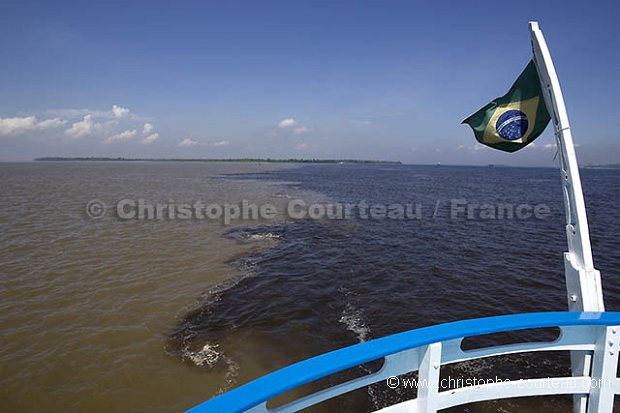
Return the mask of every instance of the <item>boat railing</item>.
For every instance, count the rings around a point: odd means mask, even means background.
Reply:
[[[460,321],[412,330],[343,348],[299,362],[255,380],[187,410],[192,413],[207,412],[231,412],[274,413],[295,412],[360,388],[383,382],[388,390],[404,382],[403,374],[418,372],[416,390],[411,390],[413,398],[378,410],[382,412],[435,412],[442,409],[476,402],[509,398],[569,394],[586,396],[588,400],[588,412],[612,413],[615,395],[620,394],[620,380],[617,376],[620,341],[620,312],[550,312],[499,316]],[[473,385],[442,390],[440,374],[441,366],[494,356],[522,353],[550,351],[585,351],[592,355],[592,367],[590,376],[538,378],[513,378],[509,380],[478,381]],[[379,370],[297,399],[275,408],[268,408],[267,403],[280,395],[315,381],[360,365],[382,359],[383,363]],[[558,327],[560,334],[555,340],[548,342],[530,342],[464,350],[462,346],[464,338],[515,331]]]

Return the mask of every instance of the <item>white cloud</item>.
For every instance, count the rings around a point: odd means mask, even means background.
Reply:
[[[71,127],[65,131],[65,134],[73,138],[78,138],[92,133],[99,129],[101,125],[92,121],[92,115],[85,115],[82,121],[74,123]]]
[[[144,138],[140,141],[141,143],[147,145],[152,143],[159,138],[159,134],[158,133],[154,133]]]
[[[373,123],[369,120],[360,120],[352,119],[354,120],[350,120],[350,123],[357,125],[370,125]]]
[[[70,109],[46,110],[44,116],[48,119],[41,119],[34,115],[6,118],[0,118],[0,136],[13,135],[43,131],[53,131],[60,128],[64,125],[68,125],[59,132],[67,138],[76,139],[91,135],[95,135],[108,138],[104,142],[111,142],[122,139],[131,139],[141,134],[146,138],[153,134],[154,128],[151,119],[134,115],[130,110],[114,104],[110,110]],[[46,134],[46,137],[58,137],[58,134]],[[151,138],[147,141],[151,142],[157,138]],[[131,134],[132,130],[136,131],[135,135]]]
[[[40,121],[39,122],[35,116],[31,116],[27,117],[0,118],[0,136],[5,135],[22,133],[31,130],[44,130],[60,126],[66,123],[66,120],[61,120],[60,118],[56,118]]]
[[[26,130],[33,129],[36,122],[36,117],[30,116],[31,117],[15,118],[4,118],[0,119],[0,135],[6,135],[17,132],[18,133]]]
[[[145,123],[143,129],[143,133],[144,135],[148,135],[152,130],[153,129],[153,125],[149,123]]]
[[[51,109],[46,111],[46,113],[53,115],[65,117],[70,118],[78,118],[83,117],[87,115],[91,115],[96,118],[108,118],[115,117],[111,111],[106,111],[86,109]]]
[[[149,122],[153,120],[150,117],[137,115],[131,112],[129,109],[123,108],[117,105],[113,105],[112,110],[103,111],[105,110],[81,109],[52,109],[46,110],[47,114],[69,118],[80,118],[90,114],[94,118],[101,118],[117,120],[122,118],[129,119],[136,121],[140,121]]]
[[[143,121],[148,119],[133,115],[130,110],[117,105],[113,105],[111,111],[105,111],[85,109],[71,109],[49,110],[46,113],[55,113],[70,118],[74,118],[81,115],[83,119],[72,124],[70,128],[65,131],[65,135],[73,138],[77,138],[96,133],[109,136],[104,142],[109,143],[118,140],[130,139],[136,137],[140,129],[128,129],[123,132],[118,132],[119,126],[123,124],[124,128],[139,126],[134,124],[135,121]],[[144,123],[142,130],[143,135],[147,136],[151,133],[154,127],[151,123]],[[56,121],[49,120],[45,126],[57,125],[67,122],[56,117]],[[102,119],[110,119],[107,121],[100,121]],[[100,120],[98,123],[95,119]]]
[[[302,151],[307,149],[308,147],[307,143],[303,142],[295,145],[295,150]]]
[[[557,143],[552,143],[540,144],[539,145],[540,141],[536,142],[532,142],[526,146],[523,150],[529,150],[544,151],[557,150]],[[579,145],[574,145],[577,146]]]
[[[301,127],[295,128],[293,132],[296,135],[298,135],[306,133],[311,132],[311,129],[305,126],[303,126]]]
[[[43,130],[58,127],[63,125],[67,123],[67,120],[61,119],[57,117],[58,118],[48,119],[40,122],[36,125],[36,129]]]
[[[226,140],[222,140],[214,143],[214,146],[219,147],[221,147],[228,146],[230,142]]]
[[[180,147],[192,147],[198,145],[198,142],[187,138],[187,139],[182,140],[177,146]]]
[[[293,119],[292,118],[288,118],[280,121],[278,125],[280,129],[281,128],[285,128],[290,127],[296,125],[297,122]]]
[[[114,117],[118,119],[121,118],[128,116],[130,112],[130,110],[116,105],[113,105],[112,110],[113,115],[114,113]]]
[[[474,146],[469,146],[461,144],[456,148],[458,152],[459,151],[470,152],[470,153],[475,152],[486,150],[492,151],[493,150],[489,147],[485,145],[478,143],[476,143],[472,145]],[[440,148],[436,148],[434,152],[440,152]]]
[[[111,136],[103,141],[105,143],[111,143],[117,140],[125,140],[134,138],[137,134],[137,130],[133,129],[135,130],[127,130],[121,133]]]

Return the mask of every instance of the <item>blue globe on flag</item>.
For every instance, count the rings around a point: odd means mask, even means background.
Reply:
[[[499,117],[496,123],[496,131],[501,138],[512,141],[522,138],[528,130],[529,123],[526,114],[518,110],[508,110]]]

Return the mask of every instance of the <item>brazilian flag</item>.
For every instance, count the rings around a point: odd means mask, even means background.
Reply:
[[[508,152],[514,152],[526,146],[533,141],[543,132],[550,120],[550,116],[546,108],[535,63],[531,60],[507,94],[494,100],[462,122],[470,125],[474,132],[476,139],[482,144]]]

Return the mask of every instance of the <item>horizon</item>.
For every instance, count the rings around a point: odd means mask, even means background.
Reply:
[[[140,163],[148,162],[159,163],[274,163],[307,165],[318,164],[342,164],[408,166],[441,167],[456,167],[531,168],[556,169],[560,172],[559,165],[523,165],[495,164],[491,163],[485,164],[431,163],[409,163],[396,160],[366,159],[357,159],[315,158],[308,159],[302,158],[206,158],[137,158],[115,157],[97,157],[89,156],[87,157],[43,157],[20,161],[10,161],[0,160],[0,164],[43,163]],[[620,162],[601,164],[579,164],[579,169],[620,169]]]
[[[401,2],[291,4],[287,2],[165,3],[126,3],[84,4],[70,1],[52,5],[44,2],[24,3],[9,1],[2,6],[5,23],[0,30],[0,51],[7,57],[0,83],[0,162],[28,162],[37,157],[351,159],[380,159],[414,165],[454,165],[557,166],[555,139],[551,124],[535,142],[511,155],[477,143],[470,128],[460,122],[495,98],[505,94],[532,57],[528,21],[538,21],[549,47],[563,89],[579,165],[614,165],[620,152],[620,133],[614,123],[620,104],[610,91],[619,88],[620,56],[610,53],[620,36],[616,21],[620,14],[620,4],[610,1],[565,4],[560,13],[554,6],[526,0],[508,14],[494,2],[417,4]]]

